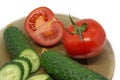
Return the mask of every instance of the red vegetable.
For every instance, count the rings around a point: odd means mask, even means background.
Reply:
[[[37,43],[44,46],[51,46],[59,42],[63,34],[64,27],[62,23],[56,18],[54,14],[49,8],[45,7],[41,7],[34,9],[27,17],[25,23],[25,29],[29,36]]]
[[[98,55],[104,47],[106,42],[106,35],[104,30],[102,26],[96,21],[92,19],[86,19],[80,20],[76,22],[73,21],[71,17],[70,18],[70,19],[72,23],[70,26],[68,26],[64,32],[63,37],[63,41],[64,47],[68,54],[70,56],[74,58],[79,58],[81,59],[90,58]]]

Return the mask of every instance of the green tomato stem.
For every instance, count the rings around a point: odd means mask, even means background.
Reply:
[[[78,34],[80,37],[81,42],[83,40],[82,31],[83,33],[86,29],[87,25],[86,23],[83,23],[79,28],[72,19],[70,15],[69,16],[70,20],[74,28],[74,32],[71,33],[74,34]]]

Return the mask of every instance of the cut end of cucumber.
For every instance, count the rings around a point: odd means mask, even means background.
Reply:
[[[12,60],[14,62],[18,62],[22,63],[23,67],[24,67],[24,71],[23,80],[26,80],[30,74],[32,68],[32,64],[31,63],[27,58],[23,57],[18,57]]]
[[[32,64],[32,68],[31,73],[35,72],[39,69],[40,65],[40,57],[39,56],[34,50],[30,49],[28,49],[24,50],[22,53],[21,52],[19,56],[22,57],[28,58]]]
[[[34,76],[33,76],[27,79],[28,80],[53,80],[49,78],[51,77],[47,74],[39,74]]]
[[[0,71],[0,80],[22,80],[24,72],[24,70],[22,64],[17,62],[10,62],[8,63],[1,68]]]

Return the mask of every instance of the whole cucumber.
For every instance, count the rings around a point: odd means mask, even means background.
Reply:
[[[58,53],[54,51],[48,51],[44,52],[41,56],[41,63],[42,67],[46,70],[46,72],[50,75],[56,80],[108,80],[108,79],[100,74],[98,74],[98,73],[91,70],[83,66],[77,62],[68,57]]]

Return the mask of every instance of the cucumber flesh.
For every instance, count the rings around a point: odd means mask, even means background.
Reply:
[[[24,69],[22,64],[18,62],[10,62],[6,64],[2,67],[1,66],[0,73],[0,80],[22,80],[24,73]]]
[[[31,73],[32,65],[30,61],[26,58],[22,57],[18,57],[14,59],[13,62],[19,62],[23,64],[24,70],[23,80],[26,80],[30,74]]]
[[[33,76],[28,78],[27,80],[52,80],[52,78],[49,78],[51,77],[47,74],[37,74],[39,75],[35,75]]]
[[[32,68],[31,73],[35,72],[39,69],[40,65],[40,58],[36,52],[33,50],[31,49],[27,49],[25,50],[21,53],[20,54],[19,56],[22,57],[28,58],[32,64]]]

